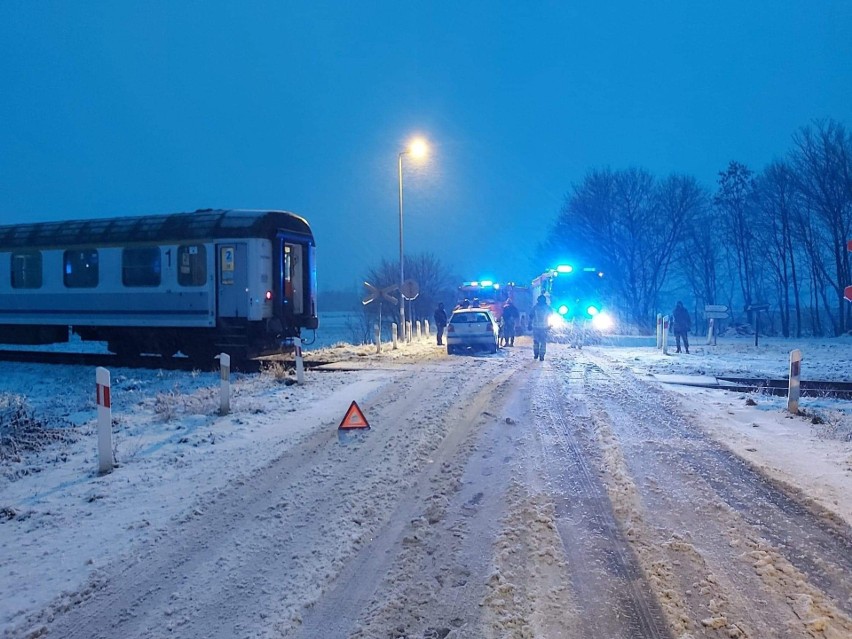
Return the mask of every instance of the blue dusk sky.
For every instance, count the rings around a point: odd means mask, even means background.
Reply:
[[[712,188],[718,172],[735,159],[757,170],[789,149],[791,133],[815,119],[830,117],[852,126],[852,2],[838,0],[513,2],[320,2],[66,1],[2,0],[0,8],[0,224],[186,211],[202,208],[273,208],[293,211],[309,219],[317,238],[320,290],[357,287],[368,267],[383,258],[398,260],[397,156],[412,135],[422,133],[432,144],[428,163],[405,159],[405,252],[432,252],[462,279],[528,280],[549,265],[535,264],[536,248],[557,215],[566,193],[590,168],[642,166],[657,174],[690,173]]]

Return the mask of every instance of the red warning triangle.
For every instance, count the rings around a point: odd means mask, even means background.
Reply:
[[[355,401],[352,402],[346,414],[340,424],[338,429],[345,429],[370,428],[368,421]]]

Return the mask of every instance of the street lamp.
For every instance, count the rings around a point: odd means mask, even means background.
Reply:
[[[398,173],[399,195],[399,248],[400,270],[400,325],[398,328],[398,336],[401,341],[405,341],[406,332],[405,329],[405,296],[402,294],[403,284],[405,280],[404,271],[403,215],[403,169],[402,159],[404,155],[409,154],[416,158],[424,157],[427,152],[427,146],[425,141],[421,138],[416,138],[409,143],[408,147],[398,154]]]

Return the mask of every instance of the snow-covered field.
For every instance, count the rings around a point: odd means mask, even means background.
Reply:
[[[312,434],[335,431],[351,401],[365,402],[393,383],[399,367],[446,359],[445,351],[428,340],[377,355],[374,347],[339,346],[308,353],[309,357],[344,362],[336,372],[308,372],[305,385],[295,385],[289,372],[274,368],[258,375],[234,375],[231,415],[218,416],[218,373],[116,369],[112,371],[115,471],[107,476],[97,476],[94,371],[78,367],[8,364],[0,383],[5,419],[46,428],[62,437],[19,436],[16,449],[5,439],[0,460],[0,624],[10,636],[20,636],[30,614],[50,606],[56,611],[71,606],[99,583],[99,570],[156,537],[166,526],[191,515],[226,486],[244,481]],[[768,473],[852,524],[852,432],[847,401],[802,398],[801,405],[807,416],[788,416],[783,397],[745,395],[665,383],[664,389],[675,394],[711,435]],[[691,355],[663,355],[651,348],[603,347],[589,349],[646,378],[673,381],[677,376],[706,377],[721,375],[785,377],[791,348],[803,351],[803,379],[852,379],[852,340],[762,340],[758,348],[745,339],[722,339],[716,347],[694,344]],[[403,438],[392,445],[409,446]],[[4,437],[12,425],[4,421]],[[322,501],[322,494],[307,496]]]

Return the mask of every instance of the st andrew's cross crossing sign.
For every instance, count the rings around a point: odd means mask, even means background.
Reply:
[[[392,285],[381,289],[367,282],[363,283],[368,292],[367,296],[362,300],[362,304],[366,305],[380,299],[388,302],[394,305],[398,305],[398,299],[392,296],[391,293],[397,290],[399,286],[397,285]]]

